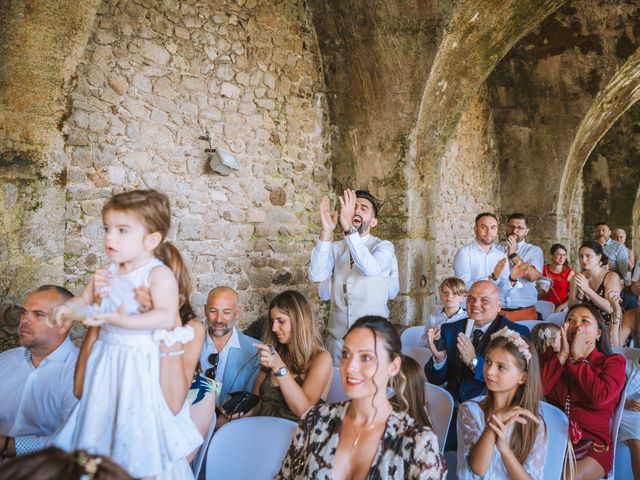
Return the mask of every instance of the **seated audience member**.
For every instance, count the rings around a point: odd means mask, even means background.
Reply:
[[[531,332],[531,337],[534,347],[540,356],[548,351],[559,352],[561,348],[561,328],[557,325],[553,323],[549,323],[541,322],[534,326]]]
[[[607,297],[608,292],[612,291],[619,292],[620,287],[618,274],[607,269],[608,259],[599,243],[591,240],[586,240],[579,249],[580,262],[582,271],[574,275],[570,283],[570,289],[568,305],[572,307],[578,304],[590,304],[597,308],[601,313],[608,326],[612,309]]]
[[[543,266],[543,276],[551,279],[553,283],[546,295],[545,300],[551,302],[555,305],[555,311],[558,312],[568,306],[569,290],[570,281],[575,274],[568,264],[567,251],[565,247],[561,244],[553,244],[550,250],[551,258],[551,262]]]
[[[45,448],[49,444],[50,437],[67,418],[78,401],[73,393],[73,380],[78,350],[67,336],[73,322],[67,321],[58,327],[49,327],[46,322],[53,308],[73,297],[70,291],[58,286],[45,285],[28,294],[20,311],[18,334],[20,347],[0,353],[0,445],[6,458]]]
[[[448,277],[443,280],[439,289],[439,297],[443,307],[439,312],[430,314],[425,323],[425,339],[427,330],[433,327],[439,326],[445,323],[451,323],[461,319],[466,318],[466,313],[462,306],[466,299],[467,292],[465,283],[461,280],[455,277]]]
[[[281,293],[274,297],[269,306],[269,319],[262,344],[258,344],[260,361],[262,368],[256,380],[253,392],[262,398],[256,414],[264,416],[273,416],[298,421],[301,415],[320,400],[321,396],[327,392],[333,370],[331,356],[323,347],[310,304],[302,294],[296,291],[290,290]]]
[[[569,431],[576,461],[575,466],[570,462],[565,465],[566,469],[574,467],[578,479],[600,479],[611,470],[613,463],[613,441],[610,428],[611,419],[625,384],[625,360],[623,356],[612,353],[607,327],[599,310],[591,304],[575,305],[569,310],[562,332],[562,346],[558,353],[547,351],[541,358],[541,374],[543,389],[543,394],[550,403],[565,411],[569,419]]]
[[[396,329],[389,321],[381,317],[362,317],[356,321],[345,336],[340,364],[341,380],[348,399],[346,403],[315,405],[303,416],[276,479],[350,479],[354,478],[405,479],[446,479],[446,466],[439,450],[437,437],[430,428],[418,425],[405,411],[395,409],[387,398],[387,387],[394,376],[401,375],[400,338]],[[401,399],[404,393],[398,390],[397,394]]]
[[[626,311],[638,308],[638,297],[632,291],[630,286],[626,286],[624,280],[620,278],[620,303],[621,301],[623,311]]]
[[[624,229],[620,228],[617,228],[612,231],[611,237],[613,240],[618,242],[626,247],[626,233]],[[628,261],[628,271],[631,272],[634,268],[636,263],[636,258],[635,254],[633,250],[627,247]]]
[[[528,337],[530,333],[527,327],[510,321],[499,314],[501,303],[498,287],[490,281],[479,281],[472,286],[467,296],[467,313],[470,318],[430,329],[428,333],[429,347],[433,355],[425,367],[426,376],[431,383],[438,385],[446,384],[446,388],[452,395],[457,403],[466,401],[485,393],[486,387],[483,372],[484,355],[492,334],[506,326]],[[455,422],[452,422],[445,450],[455,449],[456,440]]]
[[[395,394],[390,400],[395,409],[405,410],[414,419],[418,425],[431,428],[431,423],[427,406],[427,400],[425,394],[425,385],[427,380],[423,370],[419,363],[414,359],[406,355],[402,355],[401,375],[394,377],[393,385]],[[404,391],[404,395],[397,394],[400,391]],[[406,408],[403,408],[403,402],[406,403]]]
[[[627,378],[625,407],[623,411],[618,436],[618,440],[626,443],[630,451],[631,462],[633,478],[640,478],[640,365],[637,359],[633,360],[626,358],[626,378]]]
[[[115,463],[108,457],[100,455],[93,455],[81,450],[69,453],[55,447],[49,447],[43,450],[22,456],[0,466],[0,480],[43,480],[47,479],[82,480],[133,480],[124,469]]]
[[[601,246],[605,256],[608,261],[609,269],[618,273],[622,278],[626,278],[626,274],[628,270],[628,255],[626,246],[616,241],[611,238],[611,230],[609,226],[606,222],[601,222],[596,225],[595,232],[596,242]]]
[[[506,327],[493,334],[485,354],[484,375],[487,385],[487,396],[463,403],[460,407],[457,421],[459,434],[457,471],[459,479],[489,478],[499,480],[527,478],[534,480],[542,480],[548,441],[545,425],[538,413],[541,396],[540,371],[537,354],[529,341]]]

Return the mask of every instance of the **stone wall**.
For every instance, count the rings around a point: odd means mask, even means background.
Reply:
[[[434,217],[436,237],[436,266],[434,290],[426,300],[424,315],[434,307],[437,296],[437,287],[444,278],[453,275],[453,261],[456,251],[474,238],[473,229],[475,216],[482,211],[500,212],[500,181],[497,167],[498,157],[487,90],[484,85],[476,96],[471,100],[458,125],[451,142],[442,160],[442,166],[439,173],[440,191]]]
[[[315,288],[306,282],[306,269],[317,231],[317,207],[320,196],[328,191],[331,175],[327,150],[322,76],[317,44],[304,2],[213,1],[148,0],[125,2],[110,0],[102,3],[96,19],[96,26],[77,71],[77,85],[72,95],[72,113],[65,129],[68,136],[66,148],[69,156],[65,264],[69,287],[76,292],[105,258],[102,254],[101,205],[114,192],[136,188],[156,188],[170,195],[174,219],[171,238],[189,263],[196,288],[193,299],[199,312],[210,287],[226,283],[238,289],[244,306],[243,324],[265,313],[265,303],[276,290],[299,288],[316,300]],[[241,168],[227,177],[213,173],[207,163],[205,134],[209,134],[211,145],[233,152]]]

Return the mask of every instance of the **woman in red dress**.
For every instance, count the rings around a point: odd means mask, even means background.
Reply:
[[[544,265],[542,275],[552,280],[553,284],[547,293],[545,300],[551,302],[556,306],[555,311],[558,312],[565,308],[567,305],[569,294],[569,287],[570,281],[574,274],[573,270],[568,266],[567,255],[567,250],[562,244],[556,243],[550,248],[551,259],[551,263]]]
[[[543,393],[549,402],[564,410],[569,418],[569,433],[577,462],[575,466],[576,479],[598,479],[608,474],[613,464],[613,441],[610,429],[610,421],[625,384],[625,358],[612,352],[607,332],[601,313],[591,305],[576,305],[569,310],[562,332],[562,349],[556,353],[551,349],[541,356]]]

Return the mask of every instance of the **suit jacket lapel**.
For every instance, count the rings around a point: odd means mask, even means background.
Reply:
[[[238,368],[238,348],[229,348],[222,381],[223,385],[221,390],[220,401],[223,402],[228,394],[231,388],[231,384],[236,376]],[[241,378],[236,378],[236,385],[239,381],[241,385],[243,383]]]

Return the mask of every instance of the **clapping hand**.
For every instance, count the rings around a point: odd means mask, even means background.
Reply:
[[[620,317],[622,313],[621,298],[619,294],[616,290],[611,290],[606,293],[606,297],[610,304],[613,312],[613,316]]]
[[[458,334],[457,341],[457,347],[460,354],[461,359],[464,365],[467,365],[477,356],[471,340],[462,332]]]
[[[331,236],[337,224],[338,215],[336,211],[331,212],[330,207],[330,201],[328,196],[324,196],[321,200],[320,205],[320,214],[322,226],[321,236],[321,240],[326,241],[331,240]]]
[[[517,250],[517,236],[514,234],[512,234],[508,236],[506,241],[508,254],[509,256],[516,252]]]
[[[520,262],[511,269],[510,276],[513,280],[517,280],[521,278],[527,274],[531,266],[530,262]]]
[[[585,328],[581,324],[577,329],[574,336],[573,340],[571,344],[571,354],[573,359],[576,360],[587,356],[587,355],[592,349],[593,345],[587,340]]]
[[[344,231],[346,231],[351,228],[355,212],[356,202],[356,194],[354,190],[346,189],[341,197],[339,197],[340,207],[340,215],[339,217],[341,225]]]
[[[435,344],[441,337],[440,326],[436,326],[428,329],[427,334],[427,338],[429,347],[436,363],[443,361],[447,354],[446,350],[438,351]]]
[[[496,279],[500,278],[500,277],[505,266],[507,261],[507,258],[502,258],[496,265],[494,268],[493,273]]]
[[[575,274],[574,279],[575,283],[579,290],[583,295],[586,295],[590,288],[589,287],[588,279],[586,277],[583,273],[580,272]]]

